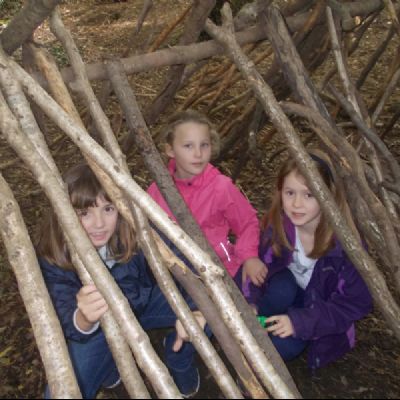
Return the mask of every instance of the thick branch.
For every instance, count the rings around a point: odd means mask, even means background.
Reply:
[[[54,398],[81,398],[81,394],[77,383],[62,330],[44,282],[35,252],[17,203],[11,191],[0,173],[0,233],[6,248],[10,262],[16,276],[20,293],[26,308],[33,330],[34,335],[42,358],[51,392]],[[0,102],[5,102],[4,98],[0,94]]]
[[[6,53],[10,55],[22,45],[32,34],[35,30],[51,13],[56,6],[62,2],[62,0],[30,0],[24,8],[17,14],[0,35],[0,41]]]

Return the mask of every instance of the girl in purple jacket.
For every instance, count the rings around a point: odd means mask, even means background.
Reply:
[[[217,152],[217,142],[219,137],[211,123],[204,115],[192,110],[187,110],[172,117],[166,132],[166,154],[170,158],[169,169],[176,185],[184,200],[203,232],[229,273],[235,280],[240,288],[248,276],[257,287],[263,283],[267,274],[267,268],[258,257],[258,253],[260,230],[256,212],[249,202],[232,182],[230,178],[226,177],[210,164],[212,154]],[[171,218],[175,219],[171,211],[156,184],[154,182],[148,190],[149,195],[156,201]],[[231,232],[236,238],[234,245],[227,238]]]
[[[355,331],[354,322],[362,318],[372,309],[372,299],[365,283],[348,258],[323,213],[318,202],[310,191],[294,160],[291,158],[284,163],[277,177],[276,189],[268,217],[268,224],[262,236],[260,248],[260,257],[268,266],[269,270],[267,280],[262,287],[256,287],[250,283],[245,292],[247,299],[256,309],[259,316],[266,316],[267,329],[274,344],[284,360],[290,360],[296,357],[308,346],[309,366],[313,369],[321,367],[339,358],[355,345]],[[316,150],[310,154],[321,175],[350,224],[355,230],[341,186],[336,184],[329,158],[323,153]]]

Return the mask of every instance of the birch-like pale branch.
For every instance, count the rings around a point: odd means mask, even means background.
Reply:
[[[62,329],[47,290],[37,259],[36,255],[19,208],[10,188],[0,173],[0,232],[9,257],[10,263],[17,279],[19,290],[28,314],[36,341],[45,369],[50,390],[54,398],[82,398],[69,356]],[[0,103],[5,101],[0,91]]]

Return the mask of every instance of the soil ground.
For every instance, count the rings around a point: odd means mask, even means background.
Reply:
[[[305,398],[400,398],[400,345],[376,309],[372,314],[357,324],[358,343],[355,349],[342,359],[319,371],[313,377],[306,367],[306,354],[287,365],[300,391]],[[42,398],[45,381],[44,371],[35,343],[31,327],[19,294],[17,285],[9,265],[2,243],[0,245],[0,398]],[[70,0],[63,3],[62,12],[66,25],[72,32],[84,59],[91,62],[106,58],[119,57],[126,50],[128,38],[134,28],[144,0],[112,1],[91,0],[79,1]],[[0,137],[0,169],[14,191],[30,232],[34,232],[47,205],[45,198],[29,172]],[[262,170],[250,162],[242,172],[238,183],[262,215],[271,188],[268,183],[272,181],[281,156],[272,156],[280,144],[279,139],[266,145]],[[166,24],[173,19],[187,6],[189,0],[158,0],[140,34],[135,36],[132,43],[133,52],[140,53],[146,50]],[[140,105],[144,110],[162,85],[166,70],[159,70],[132,76],[131,82],[137,94]],[[357,55],[350,60],[355,72],[359,70],[387,31],[388,21],[381,19],[373,24]],[[51,149],[61,172],[80,158],[74,146],[66,139],[57,140],[59,133],[49,125]],[[391,48],[381,63],[373,71],[363,90],[363,94],[367,100],[373,97],[383,81],[387,67],[395,49]],[[35,39],[49,49],[61,65],[68,63],[64,51],[44,25],[37,31]],[[201,364],[202,385],[198,398],[220,398],[219,390],[205,367]],[[146,187],[150,180],[138,155],[133,150],[128,159],[133,175],[142,186]],[[386,139],[391,150],[400,160],[399,129],[397,124]],[[400,97],[398,90],[386,108],[382,121],[388,121],[394,110],[398,110]],[[9,1],[7,12],[3,15],[1,9],[7,2],[0,1],[0,24],[5,23],[17,1]],[[219,164],[222,171],[229,175],[235,166],[234,157]],[[98,398],[116,398],[125,394],[119,390],[100,392]],[[168,39],[167,45],[175,45],[182,28],[180,24]],[[154,331],[150,335],[155,347],[159,348],[163,332]],[[119,124],[113,103],[107,111],[115,126]],[[177,102],[181,101],[188,91],[178,95]],[[84,107],[80,105],[80,112],[85,115]],[[153,128],[158,131],[160,124]],[[120,137],[125,133],[122,128]]]

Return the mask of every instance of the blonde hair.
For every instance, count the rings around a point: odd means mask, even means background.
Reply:
[[[169,119],[167,127],[164,133],[164,141],[172,147],[174,142],[176,129],[179,125],[190,122],[208,126],[210,134],[211,145],[212,153],[212,159],[218,157],[220,149],[220,137],[214,126],[210,120],[203,114],[197,111],[190,109],[183,111],[175,114]]]
[[[302,176],[294,159],[289,157],[284,163],[281,168],[276,179],[275,192],[272,198],[271,206],[266,219],[264,221],[264,227],[269,226],[272,228],[272,247],[275,254],[280,256],[283,247],[292,251],[293,249],[286,235],[282,217],[284,213],[282,205],[282,190],[285,178],[294,171],[297,175]],[[333,166],[331,161],[327,155],[321,151],[315,149],[309,152],[321,176],[331,192],[337,205],[355,234],[359,239],[359,235],[355,226],[344,192],[342,185],[338,181],[338,177],[335,177]],[[307,257],[317,259],[325,255],[334,246],[334,232],[323,212],[322,211],[320,221],[316,229],[314,247]]]
[[[63,177],[66,184],[72,205],[75,210],[81,210],[96,206],[96,199],[100,197],[107,201],[111,202],[107,194],[88,165],[86,164],[80,164],[73,167],[66,172]],[[49,262],[65,269],[74,270],[64,235],[53,209],[50,209],[44,219],[37,234],[36,243],[37,256],[45,258]],[[134,253],[136,245],[136,240],[135,233],[124,219],[119,215],[116,229],[108,244],[108,249],[111,256],[118,262],[126,262],[130,260]]]

